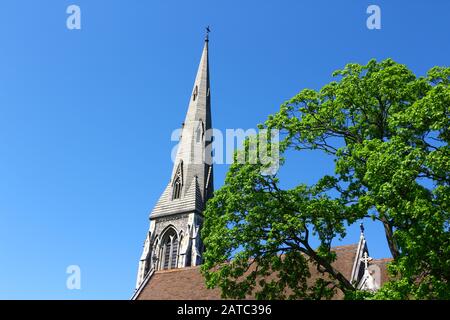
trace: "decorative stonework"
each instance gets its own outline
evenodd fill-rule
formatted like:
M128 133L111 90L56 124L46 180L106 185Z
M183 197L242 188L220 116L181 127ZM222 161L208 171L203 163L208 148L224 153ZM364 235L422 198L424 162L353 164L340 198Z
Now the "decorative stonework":
M357 288L361 290L375 291L379 289L381 285L381 272L379 266L375 264L372 264L373 260L369 255L368 250L367 244L364 233L364 227L361 223L361 228L360 241L359 241L354 261L350 280L353 285Z
M155 223L162 224L164 222L171 221L175 221L181 219L185 219L189 216L185 214L182 214L180 215L169 216L157 218L155 219Z

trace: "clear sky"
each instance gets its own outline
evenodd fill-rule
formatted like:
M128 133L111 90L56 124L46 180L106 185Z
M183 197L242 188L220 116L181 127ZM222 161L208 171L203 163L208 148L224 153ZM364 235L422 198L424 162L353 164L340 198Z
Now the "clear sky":
M450 54L450 2L446 0L424 1L348 1L303 1L219 0L215 1L131 0L1 0L0 5L0 298L37 299L128 299L133 293L138 261L148 226L148 215L170 178L172 164L170 154L175 143L170 140L171 132L180 126L184 118L202 48L205 26L211 24L210 49L213 125L218 128L253 128L277 110L280 104L304 88L317 89L331 80L331 73L350 62L365 63L372 58L382 59L390 57L409 66L416 74L422 75L434 65L448 65ZM289 160L282 176L286 185L301 182L312 183L325 172L333 173L333 163L317 152ZM375 259L389 255L381 228L368 223L366 227L370 253ZM67 30L66 25L66 9L71 3L81 7L81 30ZM381 30L368 30L366 9L372 3L381 7ZM81 267L81 290L68 290L66 269L70 264ZM227 166L216 166L215 184L217 189L222 184ZM357 242L359 233L357 225L349 229L345 244Z

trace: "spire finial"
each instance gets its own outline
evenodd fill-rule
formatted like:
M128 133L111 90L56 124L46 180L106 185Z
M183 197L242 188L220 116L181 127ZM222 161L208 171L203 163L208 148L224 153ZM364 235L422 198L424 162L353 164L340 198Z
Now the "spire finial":
M360 224L361 235L363 236L364 234L364 229L365 231L363 223Z
M211 31L209 24L205 29L206 31L205 41L209 41L209 34Z

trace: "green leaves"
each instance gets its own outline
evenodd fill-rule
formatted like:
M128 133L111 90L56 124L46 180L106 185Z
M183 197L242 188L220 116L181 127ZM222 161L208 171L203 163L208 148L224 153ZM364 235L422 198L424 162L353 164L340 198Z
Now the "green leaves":
M348 298L402 299L409 298L449 298L450 258L449 209L450 199L450 150L448 144L450 137L450 68L438 67L431 68L426 77L417 77L405 66L388 59L381 62L370 60L367 65L350 64L332 74L337 78L318 91L305 89L280 107L280 111L268 118L261 128L281 130L283 138L279 145L281 153L291 149L303 152L310 150L320 150L335 161L335 175L321 177L316 185L301 184L289 190L282 189L276 176L261 176L261 164L232 164L223 187L207 205L203 237L207 249L203 269L208 285L221 287L224 297L234 298L252 294L259 298L330 298L338 288ZM345 237L345 225L354 223L364 217L371 217L375 223L382 223L394 261L390 266L392 281L376 294L358 293L338 271L333 268L334 254L330 249L333 239ZM316 282L309 279L311 266L316 266L324 276ZM311 239L318 239L321 245L316 249L310 248Z

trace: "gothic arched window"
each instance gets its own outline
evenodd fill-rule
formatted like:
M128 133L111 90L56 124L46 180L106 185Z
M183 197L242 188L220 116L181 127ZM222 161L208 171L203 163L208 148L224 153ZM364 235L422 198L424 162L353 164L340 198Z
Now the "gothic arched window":
M183 163L181 162L178 167L176 173L175 178L174 176L174 181L172 185L172 200L177 199L178 199L181 197L182 185L182 172L183 168L182 167Z
M193 101L195 101L197 96L198 96L198 87L196 84L193 94Z
M182 186L180 177L177 177L177 178L174 183L173 188L173 199L179 199L181 195L181 188Z
M199 119L198 124L196 131L196 143L200 143L202 138L203 138L205 131L204 124L202 120L203 119Z
M174 229L169 229L164 237L163 243L164 245L162 253L162 269L166 270L167 269L172 269L177 267L178 246L179 240L178 242L178 237Z

